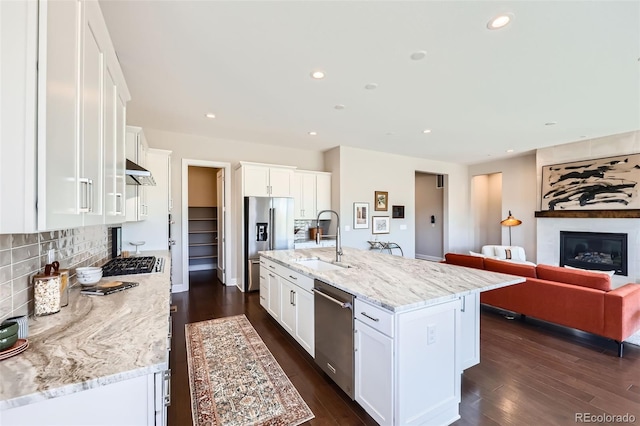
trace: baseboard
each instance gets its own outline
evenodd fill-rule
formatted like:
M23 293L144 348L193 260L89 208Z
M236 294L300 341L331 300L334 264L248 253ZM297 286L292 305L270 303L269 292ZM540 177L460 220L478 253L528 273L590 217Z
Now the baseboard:
M424 255L420 254L416 254L415 257L417 259L426 260L430 261L439 262L443 260L443 258L434 256Z
M188 286L183 284L174 284L173 283L171 292L174 293L176 293L185 292L189 290Z
M227 286L232 286L236 285L237 281L237 279L235 278L228 280L228 282L224 284Z

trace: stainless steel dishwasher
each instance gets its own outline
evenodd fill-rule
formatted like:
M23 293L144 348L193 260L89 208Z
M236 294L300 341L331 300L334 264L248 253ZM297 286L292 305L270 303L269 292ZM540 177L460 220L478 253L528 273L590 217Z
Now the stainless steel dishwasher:
M354 390L354 334L353 295L336 288L316 279L314 285L315 335L315 361L318 365L351 399L355 399Z

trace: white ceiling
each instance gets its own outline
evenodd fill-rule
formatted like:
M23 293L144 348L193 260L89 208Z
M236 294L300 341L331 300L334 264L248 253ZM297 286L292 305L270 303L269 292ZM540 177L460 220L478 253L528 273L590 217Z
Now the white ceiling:
M244 1L100 0L102 9L132 95L127 120L130 124L190 134L323 151L340 145L469 164L520 154L537 148L640 129L640 1L297 1ZM511 12L515 18L505 29L490 31L485 27L490 18L502 12ZM327 73L324 80L311 80L310 73L319 68ZM424 49L428 56L422 61L411 60L410 54ZM377 90L364 89L367 83L377 83ZM208 111L217 114L215 119L204 118ZM346 106L341 111L334 108L338 104Z

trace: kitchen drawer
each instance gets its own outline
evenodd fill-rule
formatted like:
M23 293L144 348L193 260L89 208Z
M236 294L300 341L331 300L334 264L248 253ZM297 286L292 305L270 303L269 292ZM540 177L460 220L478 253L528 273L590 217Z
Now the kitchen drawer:
M394 317L392 313L382 308L368 303L356 298L354 305L355 318L388 336L393 338L394 323L393 319Z
M307 291L311 294L314 284L314 279L296 271L277 265L282 267L277 272L280 276L296 285L302 289Z
M272 261L261 256L260 258L261 272L261 276L264 275L262 268L264 268L267 270L272 272L277 273L277 268L279 265Z
M263 308L268 309L268 301L269 299L268 286L266 282L263 283L263 281L261 278L260 287L260 304Z

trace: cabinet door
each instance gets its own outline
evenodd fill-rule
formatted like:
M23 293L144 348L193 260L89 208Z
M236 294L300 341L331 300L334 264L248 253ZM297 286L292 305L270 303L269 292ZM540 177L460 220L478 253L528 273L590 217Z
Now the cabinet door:
M315 356L314 337L314 299L313 294L306 291L298 287L294 296L294 302L296 313L295 335L294 336L301 345L311 356Z
M280 295L281 293L280 284L278 276L271 272L268 272L267 275L268 291L269 295L268 308L269 313L276 319L279 320L281 311L281 304Z
M265 267L261 263L260 270L260 305L268 311L269 292L268 279L267 281L268 272Z
M116 101L116 169L115 173L116 181L116 211L119 218L119 222L126 220L126 177L125 173L126 165L126 101L121 95L120 91L118 91Z
M117 133L116 129L117 107L117 87L113 76L108 66L105 73L104 92L104 182L105 223L109 224L118 223L119 219L118 215L116 174L117 160Z
M139 211L138 220L146 220L148 217L148 190L147 186L142 185L138 186L139 204ZM147 159L148 151L148 144L145 135L141 130L140 135L140 142L138 146L139 151L138 154L138 164L143 167L147 169L148 163Z
M37 77L36 68L38 47L37 43L38 3L34 2L0 1L0 192L2 199L0 203L0 234L11 233L34 233L37 223L36 210L36 99Z
M309 173L301 173L302 199L302 203L301 203L303 218L308 219L314 219L317 217L316 204L316 175Z
M243 196L261 196L265 197L269 196L269 167L247 165L243 167Z
M84 2L84 16L82 30L81 92L81 120L80 125L81 177L79 186L81 205L81 211L85 212L84 225L94 225L103 223L103 171L104 159L103 136L102 131L104 124L102 110L104 99L103 83L105 75L104 39L101 38L104 22L97 2Z
M355 326L354 346L355 354L355 397L357 402L381 425L393 424L393 340L356 319Z
M280 322L281 324L289 334L295 337L296 309L294 299L295 301L297 286L280 277L281 303L281 313Z
M80 153L78 129L78 113L77 109L79 68L80 6L80 1L43 1L39 2L38 93L38 226L40 230L69 228L82 226L83 219L79 211L79 169Z
M480 336L479 297L477 293L463 296L462 300L460 333L461 335L461 367L463 370L480 363Z
M294 200L294 219L304 219L303 210L303 198L302 183L303 175L302 173L294 172L293 181L292 191L292 195Z
M293 194L293 176L294 174L293 169L283 168L269 168L269 195L273 197L291 197Z
M315 214L317 217L317 212L323 210L327 210L331 209L331 174L325 173L318 173L316 176L316 190L315 194L316 198L316 210ZM329 214L325 214L322 218L330 218Z

